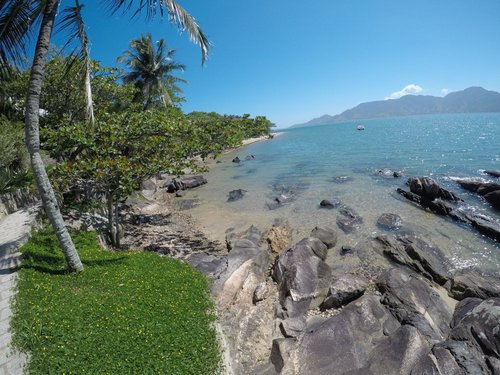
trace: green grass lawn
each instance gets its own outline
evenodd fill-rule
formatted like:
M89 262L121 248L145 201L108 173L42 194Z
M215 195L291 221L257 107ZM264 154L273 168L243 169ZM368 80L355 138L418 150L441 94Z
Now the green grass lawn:
M193 268L179 261L144 252L113 252L101 249L97 244L94 233L74 233L73 239L85 266L85 271L77 275L67 275L62 254L52 233L46 231L36 234L22 249L25 259L19 273L18 291L14 305L14 317L12 323L15 346L32 354L27 373L35 374L216 374L220 364L220 356L215 330L211 327L214 320L213 306L208 293L209 281Z

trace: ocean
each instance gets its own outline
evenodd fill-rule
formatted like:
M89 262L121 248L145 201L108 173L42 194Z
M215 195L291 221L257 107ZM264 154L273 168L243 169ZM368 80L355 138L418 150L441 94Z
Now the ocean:
M500 169L500 114L471 114L433 115L354 121L322 126L289 129L273 139L256 143L223 155L219 159L221 163L213 164L207 174L208 184L187 192L185 198L195 204L189 212L213 239L223 240L225 232L230 227L241 228L252 224L264 230L277 221L287 221L294 231L294 240L298 241L318 225L335 227L339 233L339 246L354 246L361 241L385 232L375 224L382 213L397 213L403 220L401 231L413 232L428 243L439 247L450 260L455 269L474 266L486 271L500 271L500 244L489 239L470 228L416 207L396 193L397 187L406 188L405 183L409 176L428 176L455 193L482 213L500 219L500 215L487 202L460 188L453 179L460 178L494 179L481 172L487 169ZM362 216L363 222L358 230L349 234L342 233L335 222L340 210L320 208L319 203L324 199L336 199ZM228 192L240 188L246 191L242 199L228 203ZM292 199L277 207L273 199L282 194ZM237 156L241 159L248 155L255 155L254 159L235 164L230 161ZM395 178L389 172L386 176L382 171L400 171L403 177ZM356 130L361 123L366 130Z

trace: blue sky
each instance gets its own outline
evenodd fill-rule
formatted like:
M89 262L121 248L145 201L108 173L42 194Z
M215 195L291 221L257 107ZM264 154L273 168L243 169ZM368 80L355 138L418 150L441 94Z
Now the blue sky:
M213 47L206 65L202 68L199 48L189 42L186 35L182 35L168 21L147 23L141 18L130 21L129 15L116 14L111 16L96 5L96 1L86 1L85 16L91 41L91 56L107 65L116 65L116 59L128 46L128 41L150 31L155 39L164 38L171 49L176 49L176 58L188 68L181 76L190 82L183 88L187 101L182 107L185 112L196 110L235 114L265 115L280 127L286 127L325 114L337 114L362 102L383 99L411 84L415 85L413 92L431 95L441 95L443 89L453 91L476 85L500 92L500 0L318 0L305 2L292 0L262 0L242 1L228 0L188 1L178 0L197 20L211 40Z

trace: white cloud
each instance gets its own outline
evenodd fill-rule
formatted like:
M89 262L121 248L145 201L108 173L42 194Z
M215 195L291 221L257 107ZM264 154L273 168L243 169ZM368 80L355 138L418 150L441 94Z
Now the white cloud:
M452 91L448 90L450 89L444 88L442 89L441 90L441 95L443 96L445 96Z
M393 93L391 95L385 98L386 100L391 99L398 99L406 95L412 94L416 94L421 92L424 90L418 85L414 84L410 84L406 86L401 90Z

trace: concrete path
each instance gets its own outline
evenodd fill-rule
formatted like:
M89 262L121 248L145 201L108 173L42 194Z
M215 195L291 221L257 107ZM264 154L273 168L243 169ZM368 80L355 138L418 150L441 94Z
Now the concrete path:
M39 204L30 208L18 211L5 217L0 220L0 375L12 375L23 374L23 367L27 359L26 355L12 352L11 346L10 320L12 315L11 306L11 300L15 293L15 289L17 278L16 268L20 265L21 255L18 251L19 247L28 241L32 227L40 209Z

